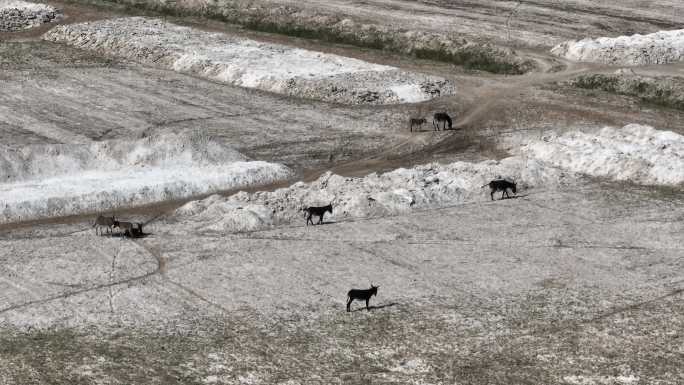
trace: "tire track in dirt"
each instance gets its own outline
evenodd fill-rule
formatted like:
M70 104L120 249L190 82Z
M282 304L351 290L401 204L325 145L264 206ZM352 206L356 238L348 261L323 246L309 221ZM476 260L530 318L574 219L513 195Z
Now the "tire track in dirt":
M58 300L66 299L77 295L84 294L105 289L110 289L120 285L135 283L142 281L160 273L159 266L152 271L143 274L120 280L97 285L77 290L69 291L65 293L58 294L21 303L9 306L4 308L0 308L0 315L13 311L26 308L37 305L43 305ZM122 249L121 247L117 255ZM106 256L104 253L101 254Z
M230 310L212 301L198 293L193 289L171 279L167 276L168 268L168 258L163 255L160 250L157 250L144 244L143 242L131 241L144 250L158 261L158 266L156 270L160 275L164 281L179 289L192 297L199 299L200 301L209 305L217 309L226 314L230 313Z
M51 296L10 306L0 309L0 315L8 312L25 308L36 305L42 305L57 300L63 300L78 295L100 290L121 285L133 283L142 281L155 275L157 272L156 270L141 275L110 283L97 285L91 287Z

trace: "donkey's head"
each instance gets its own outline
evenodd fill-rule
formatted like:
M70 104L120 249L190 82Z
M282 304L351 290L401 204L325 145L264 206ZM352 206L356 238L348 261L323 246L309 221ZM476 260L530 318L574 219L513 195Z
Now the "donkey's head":
M371 295L376 296L377 296L377 288L378 290L379 286L374 286L371 282L371 288L369 290Z
M511 189L511 191L515 194L517 194L517 184L515 183L513 183Z

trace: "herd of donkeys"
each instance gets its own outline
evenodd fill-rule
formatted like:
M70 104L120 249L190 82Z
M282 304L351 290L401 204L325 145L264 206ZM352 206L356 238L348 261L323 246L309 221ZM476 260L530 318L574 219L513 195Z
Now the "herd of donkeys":
M102 235L105 229L109 235L113 235L114 228L118 229L118 234L122 237L141 237L144 235L143 230L143 223L137 222L119 221L113 216L109 216L99 215L91 226L95 228L96 235ZM372 284L369 289L352 289L348 292L346 308L347 312L351 311L351 305L354 300L365 301L366 309L370 311L369 301L372 296L377 296L377 291L379 287ZM306 225L322 224L324 216L327 212L332 214L333 210L332 203L325 206L314 206L306 207L301 210L305 212ZM491 193L491 199L494 200L494 193L498 191L502 192L501 199L503 199L505 194L509 198L508 192L509 188L515 195L517 188L516 183L505 179L495 179L481 187L489 186ZM313 217L318 217L318 221L314 224Z
M102 215L98 215L92 226L95 230L96 235L102 235L104 230L106 230L108 234L113 235L114 228L117 228L120 236L125 237L139 237L143 235L143 223L137 222L119 221L113 216L110 217Z

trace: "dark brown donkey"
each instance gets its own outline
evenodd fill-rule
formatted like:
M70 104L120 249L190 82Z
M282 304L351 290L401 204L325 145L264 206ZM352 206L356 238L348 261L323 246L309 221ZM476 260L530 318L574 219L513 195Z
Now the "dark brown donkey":
M374 286L371 282L371 289L351 289L348 293L348 298L346 307L348 312L350 312L350 306L353 300L364 300L366 304L366 309L369 310L369 301L372 296L377 296L377 292L378 286Z
M99 235L102 235L101 227L105 227L107 228L107 232L111 234L113 228L116 221L115 220L114 216L110 217L106 217L102 215L98 215L92 227L95 227L96 235L98 235L98 230L100 230Z

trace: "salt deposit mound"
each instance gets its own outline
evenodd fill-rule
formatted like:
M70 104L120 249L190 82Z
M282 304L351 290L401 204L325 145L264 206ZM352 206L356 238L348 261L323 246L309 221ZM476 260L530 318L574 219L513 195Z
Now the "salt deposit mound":
M338 221L353 218L377 217L400 214L417 209L438 208L471 201L490 201L489 189L481 187L496 176L521 181L517 186L523 190L539 184L550 186L561 184L565 177L558 169L543 170L537 162L512 156L499 162L489 161L478 163L458 162L446 165L430 164L407 169L400 169L384 174L371 174L362 178L345 177L328 173L311 183L299 182L289 187L270 192L259 192L251 194L243 192L229 197L213 196L203 200L190 202L175 211L174 219L182 221L201 231L232 232L249 231L283 223L305 223L301 209L307 206L322 206L332 202L334 206L333 215L326 215L326 220Z
M13 32L31 28L53 21L62 17L61 12L53 7L46 4L39 4L27 2L19 0L0 0L0 32Z
M619 129L607 127L596 133L587 134L577 131L558 136L553 135L545 137L542 141L530 143L524 150L527 156L552 166L573 172L620 181L630 181L637 184L679 186L684 185L684 136L668 131L658 131L651 127L639 125L629 125Z
M674 63L684 60L684 30L675 30L673 31L663 31L651 34L643 35L622 36L614 38L583 39L585 40L564 42L555 47L551 51L554 55L575 61L631 66Z
M649 185L683 186L684 182L684 137L672 132L659 131L647 126L629 125L621 129L605 128L596 133L571 132L561 136L551 135L523 146L519 155L498 161L487 161L479 163L458 162L446 165L432 164L397 170L383 174L371 174L362 178L351 178L327 173L311 184L300 182L288 187L271 192L241 193L228 197L215 195L202 200L190 202L177 209L171 219L186 223L179 232L191 228L201 231L218 232L236 232L256 230L283 223L296 223L304 225L302 207L334 204L334 213L326 216L326 220L338 221L353 218L379 217L398 214L418 209L432 209L475 201L490 201L489 188L481 188L495 177L518 181L518 193L526 193L535 186L547 189L577 182L582 175L600 177Z
M76 46L80 48L95 50L99 52L239 86L258 89L288 95L351 104L386 104L416 102L427 100L436 95L454 94L454 84L442 78L406 72L393 67L374 64L355 59L274 44L269 44L219 33L210 33L172 24L158 19L139 17L129 17L85 23L59 26L44 34L44 39Z
M165 135L150 137L134 141L119 140L84 144L70 144L27 146L18 149L0 148L0 201L3 205L0 215L0 223L93 212L133 206L168 200L184 198L216 191L269 183L289 177L291 171L282 165L249 160L231 148L201 135Z

